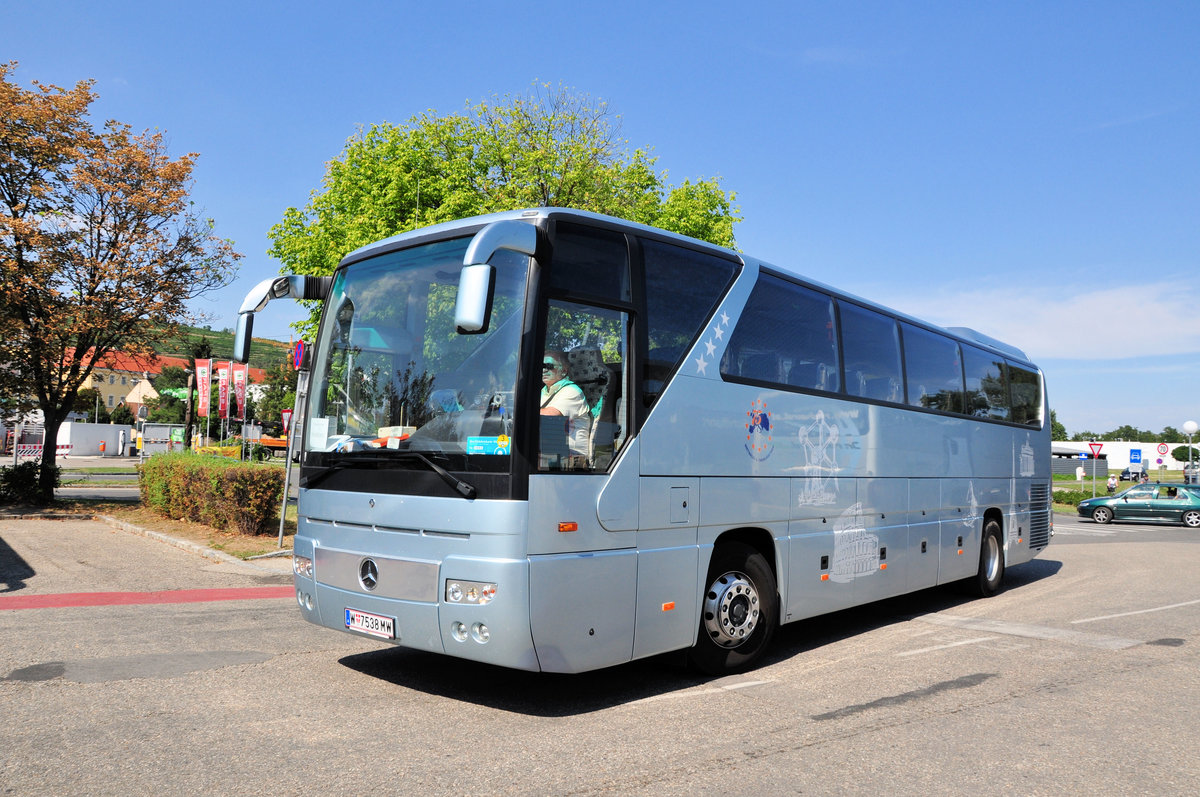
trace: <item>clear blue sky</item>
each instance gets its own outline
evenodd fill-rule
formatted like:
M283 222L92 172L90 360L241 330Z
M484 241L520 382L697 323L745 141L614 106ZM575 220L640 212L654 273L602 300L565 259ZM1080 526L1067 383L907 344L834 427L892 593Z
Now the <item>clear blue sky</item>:
M488 96L527 91L534 81L560 83L609 102L631 147L653 147L670 182L719 175L746 217L735 230L741 250L942 325L967 325L1021 347L1046 370L1052 406L1070 431L1106 431L1126 423L1156 431L1200 416L1200 2L784 2L780 3L638 2L571 3L251 2L120 2L8 3L0 30L0 58L20 61L16 79L66 85L96 79L95 116L165 131L171 153L199 152L193 198L246 257L234 284L201 306L217 328L231 325L244 292L279 268L266 254L269 229L289 206L302 206L357 126L383 121L402 123L427 109L449 113ZM296 312L276 303L257 318L256 333L287 339Z

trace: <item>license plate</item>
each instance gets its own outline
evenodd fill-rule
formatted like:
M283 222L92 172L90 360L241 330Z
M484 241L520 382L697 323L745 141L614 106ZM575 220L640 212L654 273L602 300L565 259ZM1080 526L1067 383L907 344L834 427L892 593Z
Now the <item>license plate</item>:
M349 608L345 608L345 625L347 629L386 639L395 639L395 622L393 618L376 615Z

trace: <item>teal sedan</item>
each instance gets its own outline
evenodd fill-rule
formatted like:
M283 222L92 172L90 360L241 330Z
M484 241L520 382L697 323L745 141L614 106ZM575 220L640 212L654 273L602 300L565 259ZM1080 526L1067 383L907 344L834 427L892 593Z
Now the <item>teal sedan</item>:
M1142 484L1134 486L1112 496L1085 499L1078 504L1078 511L1081 516L1090 518L1098 523L1105 524L1114 520L1129 521L1150 521L1182 523L1191 528L1200 528L1200 487L1175 484Z

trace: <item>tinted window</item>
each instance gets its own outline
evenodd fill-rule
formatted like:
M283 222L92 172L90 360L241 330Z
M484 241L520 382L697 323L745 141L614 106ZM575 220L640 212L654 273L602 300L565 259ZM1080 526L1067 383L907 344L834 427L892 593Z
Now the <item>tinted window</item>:
M839 303L841 336L847 394L854 396L902 403L904 399L900 360L900 349L897 323L894 319L871 310L846 303Z
M946 337L908 324L903 324L903 345L906 371L907 403L914 406L953 412L962 412L962 400L963 384L958 343Z
M551 288L555 293L601 297L626 302L630 300L630 288L627 245L624 234L560 222L555 231Z
M1017 423L1041 428L1043 422L1042 409L1041 382L1038 373L1008 362L1008 371L1012 404L1011 420Z
M644 375L644 393L649 404L674 370L692 342L698 335L737 271L737 264L718 257L655 241L643 240L642 247L645 269L649 356Z
M966 413L975 417L1008 420L1010 416L1008 389L1003 358L969 346L963 346L965 380L965 389Z
M835 391L839 389L836 341L832 300L828 296L769 275L763 275L759 279L733 331L721 368L721 375L816 390Z

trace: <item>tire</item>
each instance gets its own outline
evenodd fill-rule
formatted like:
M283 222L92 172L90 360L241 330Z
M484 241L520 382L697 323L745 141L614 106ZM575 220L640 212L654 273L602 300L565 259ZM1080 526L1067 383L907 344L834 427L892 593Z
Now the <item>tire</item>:
M1183 514L1182 519L1183 523L1190 528L1200 528L1200 511L1196 510L1189 510Z
M775 576L765 557L756 550L742 543L725 543L715 549L708 572L702 603L697 642L690 652L689 659L696 668L710 675L722 675L743 671L753 666L767 649L778 624L778 596Z
M981 544L979 568L975 577L969 580L970 591L980 597L991 597L1000 591L1004 573L1004 552L1000 524L994 520L988 520L984 526Z
M1111 509L1105 506L1101 506L1092 511L1092 519L1099 524L1106 524L1112 521L1113 517L1113 513Z

